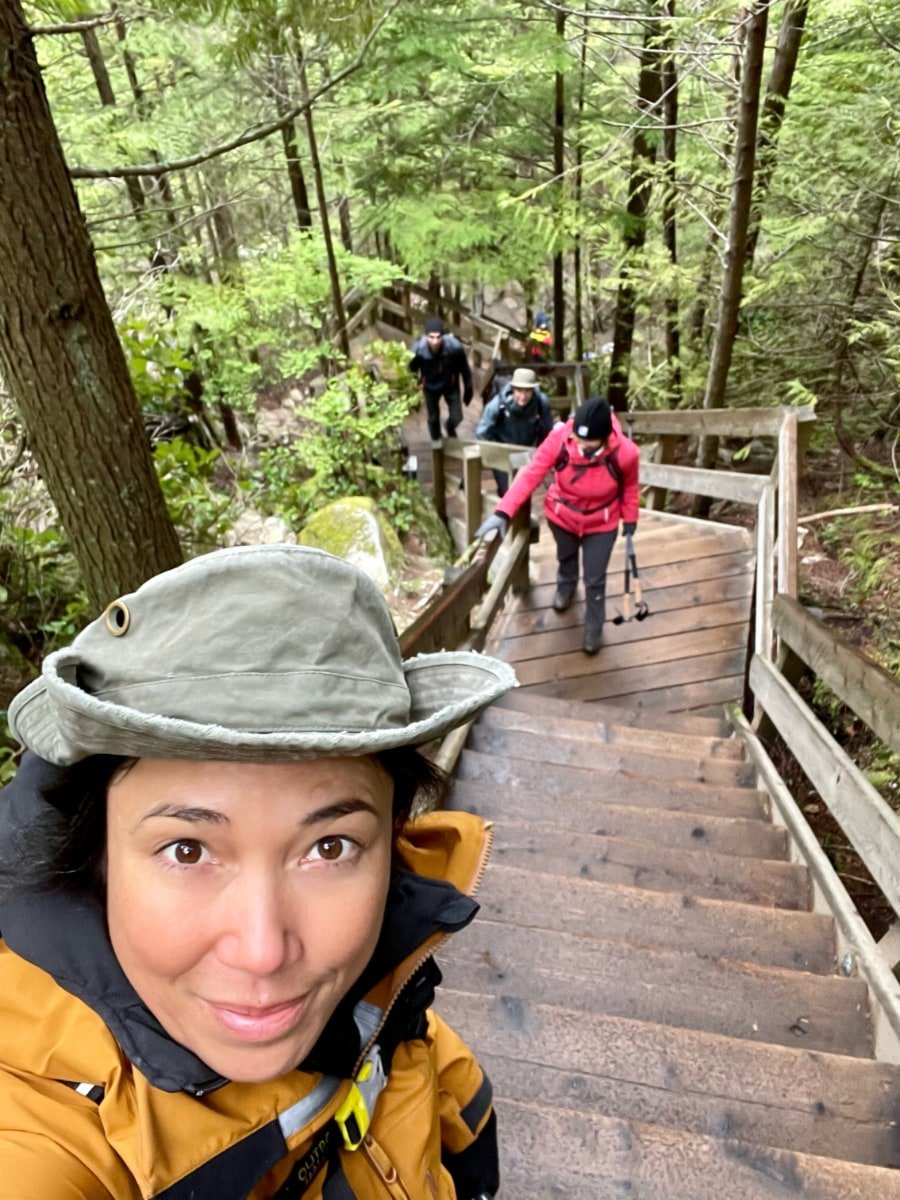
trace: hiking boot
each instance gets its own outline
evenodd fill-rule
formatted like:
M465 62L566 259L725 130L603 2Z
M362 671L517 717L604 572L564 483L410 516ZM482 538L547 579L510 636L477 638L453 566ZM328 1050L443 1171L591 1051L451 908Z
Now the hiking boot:
M583 642L583 652L588 655L592 656L598 653L602 645L603 638L602 631L594 631L586 629Z
M573 602L574 594L574 589L570 591L566 591L558 587L552 601L552 607L556 612L561 613L567 611Z

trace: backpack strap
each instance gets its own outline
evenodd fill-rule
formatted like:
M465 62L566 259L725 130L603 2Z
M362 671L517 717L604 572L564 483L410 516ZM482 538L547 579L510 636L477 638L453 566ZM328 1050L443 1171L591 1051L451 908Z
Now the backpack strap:
M617 498L621 507L624 499L624 478L618 460L619 450L617 446L610 454L590 460L577 468L575 478L576 480L588 470L594 467L605 465L617 486ZM553 467L554 472L558 473L571 463L567 447L564 443L560 449L559 453Z

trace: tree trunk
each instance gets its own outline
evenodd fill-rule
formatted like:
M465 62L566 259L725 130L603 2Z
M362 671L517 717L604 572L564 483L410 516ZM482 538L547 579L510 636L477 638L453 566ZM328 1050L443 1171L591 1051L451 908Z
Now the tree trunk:
M181 561L181 550L157 480L125 359L105 300L91 246L46 99L40 70L19 0L7 0L0 8L0 253L5 285L0 291L0 368L18 405L37 462L71 544L93 607L99 610L112 599Z
M664 241L673 269L677 268L676 169L677 128L679 111L677 66L671 48L675 11L675 0L664 0L666 23L665 41L666 51L661 64L663 99L663 155L664 189L662 209ZM674 281L665 299L665 326L668 400L670 408L678 408L682 398L680 354L680 321L677 285Z
M310 201L305 178L298 150L296 126L293 120L281 127L281 134L288 175L297 223L302 233L312 230L312 218ZM274 60L272 66L272 90L274 94L276 109L279 117L283 117L290 107L290 99L282 63L278 60Z
M704 409L719 408L723 405L736 334L741 300L746 241L753 187L757 126L758 122L761 79L769 3L756 2L750 9L742 69L740 107L736 134L734 168L725 265L719 299L719 311L707 376L703 405ZM707 436L700 439L697 465L706 468L715 466L719 439ZM699 498L707 502L695 506L695 511L709 511L708 498Z
M652 185L652 169L656 156L656 140L648 135L646 124L641 121L634 133L626 213L627 217L624 240L625 257L621 268L617 295L608 398L611 406L618 411L627 410L630 367L635 322L636 293L632 278L632 261L643 248L646 240L646 216ZM653 44L657 37L655 23L647 22L645 26L638 90L638 110L645 118L659 108L662 92L662 77L659 53Z
M563 72L558 69L555 75L555 95L553 137L553 168L556 181L556 192L559 202L559 216L562 216L562 202L565 191L565 80ZM564 276L564 253L561 247L553 256L553 314L554 356L559 361L565 361L565 299ZM556 11L556 32L559 43L560 54L564 49L565 25L567 12L560 6Z
M776 148L801 44L808 8L808 0L788 0L781 25L761 116L757 150L757 177L746 247L746 270L752 270L760 231L762 214L776 164Z
M589 25L589 18L585 17L582 31L580 53L578 98L577 102L578 118L578 126L575 153L575 200L576 210L579 220L579 231L576 236L573 257L574 289L574 318L575 360L581 362L584 358L583 287L582 238L580 230L581 211L583 192L583 161L584 153L583 134L586 76L587 48Z
M301 59L299 70L303 101L307 104L304 112L311 162L315 183L319 212L319 216L326 253L336 327L336 336L342 352L348 360L351 352L341 289L331 230L325 189L314 126L312 107L309 103L309 93L305 65Z

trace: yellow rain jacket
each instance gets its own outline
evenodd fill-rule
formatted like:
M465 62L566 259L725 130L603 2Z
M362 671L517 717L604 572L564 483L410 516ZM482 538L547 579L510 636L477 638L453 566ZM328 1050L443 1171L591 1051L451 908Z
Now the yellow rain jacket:
M397 841L396 860L384 925L372 962L351 994L339 1007L310 1056L296 1072L270 1083L250 1084L219 1080L189 1051L172 1041L130 987L112 951L98 904L60 893L20 896L0 910L0 1200L298 1200L379 1200L463 1200L496 1189L496 1138L489 1083L466 1045L424 1004L433 993L432 954L446 936L469 923L478 907L468 896L478 885L490 847L486 823L468 814L436 813L409 823ZM366 1128L365 1081L353 1082L368 1048L396 1040L387 1078ZM45 803L33 793L16 797L18 815ZM344 1127L360 1145L350 1150L334 1116L350 1112Z

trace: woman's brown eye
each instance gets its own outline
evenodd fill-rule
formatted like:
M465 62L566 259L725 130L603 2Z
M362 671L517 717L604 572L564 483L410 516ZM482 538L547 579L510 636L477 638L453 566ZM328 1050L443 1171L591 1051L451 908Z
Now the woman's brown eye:
M190 841L178 842L172 847L174 860L181 865L194 865L199 862L202 856L202 849L197 842Z
M322 859L332 861L337 859L341 856L343 849L343 838L326 838L320 840L317 844L319 855Z

